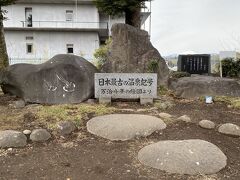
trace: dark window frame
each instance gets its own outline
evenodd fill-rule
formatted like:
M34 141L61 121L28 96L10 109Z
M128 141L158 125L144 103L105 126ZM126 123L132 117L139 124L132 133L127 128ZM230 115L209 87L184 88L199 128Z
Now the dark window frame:
M74 54L74 44L67 44L67 46L66 44L67 54Z
M66 21L68 22L72 22L73 20L73 10L66 10Z
M33 52L33 44L31 43L27 43L26 46L26 53L28 54L32 54Z

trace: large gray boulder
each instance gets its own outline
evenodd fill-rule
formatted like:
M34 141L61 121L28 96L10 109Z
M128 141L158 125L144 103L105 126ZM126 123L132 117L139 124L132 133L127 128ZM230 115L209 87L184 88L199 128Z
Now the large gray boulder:
M48 61L42 64L37 65L27 64L17 64L10 66L7 70L3 75L1 79L1 84L3 89L5 93L9 93L17 96L22 98L25 102L38 103L50 104L73 103L79 103L88 99L92 97L94 92L94 74L98 71L91 63L81 57L76 56L72 55L57 55Z
M240 81L238 80L226 78L214 77L208 76L194 75L196 76L189 77L185 77L175 80L171 80L170 87L175 93L178 96L185 98L194 98L204 96L228 96L239 97L240 95Z
M159 85L166 85L168 78L169 74L169 70L164 59L163 59L158 51L153 46L150 41L150 39L147 31L141 30L132 26L125 24L114 24L112 28L112 42L108 56L106 64L103 65L102 71L112 73L144 73L149 72L149 68L153 70L158 74L158 81Z
M96 117L92 119L87 122L87 128L88 132L89 132L96 135L113 141L119 141L117 140L124 141L133 139L136 137L145 137L150 135L154 132L160 130L162 130L166 128L166 124L160 119L155 117L146 115L130 114L111 114L113 115L108 115Z
M227 165L227 158L225 155L218 147L211 143L206 141L196 139L194 140L170 141L161 141L157 143L152 144L143 148L139 151L138 156L139 161L145 165L171 173L186 174L192 175L201 174L213 174L218 172L222 169Z
M7 130L3 131L0 131L0 148L18 147L24 147L27 143L27 137L22 133L17 131L11 130Z

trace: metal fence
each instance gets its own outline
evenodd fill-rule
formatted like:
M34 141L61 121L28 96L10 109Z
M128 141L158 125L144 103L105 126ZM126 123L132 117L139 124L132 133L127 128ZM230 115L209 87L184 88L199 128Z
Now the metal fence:
M32 22L26 21L21 21L22 25L22 27L26 27L43 28L71 28L88 29L108 29L108 22L83 22L65 21L30 21Z
M10 57L9 62L10 65L22 63L35 64L40 64L45 62L49 59L35 58L11 58Z
M45 62L51 58L47 59L39 58L11 58L10 57L9 62L10 65L23 63L32 64L40 64ZM87 60L92 63L93 63L93 58L90 56L84 56L83 58Z

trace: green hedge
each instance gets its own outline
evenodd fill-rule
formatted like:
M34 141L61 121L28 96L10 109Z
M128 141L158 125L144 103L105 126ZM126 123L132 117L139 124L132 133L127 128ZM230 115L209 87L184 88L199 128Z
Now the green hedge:
M227 58L227 59L222 60L222 73L223 77L240 77L240 59L236 60L235 60L231 58Z
M190 73L186 72L177 71L173 71L170 73L170 77L176 79L184 77L189 77L192 75Z

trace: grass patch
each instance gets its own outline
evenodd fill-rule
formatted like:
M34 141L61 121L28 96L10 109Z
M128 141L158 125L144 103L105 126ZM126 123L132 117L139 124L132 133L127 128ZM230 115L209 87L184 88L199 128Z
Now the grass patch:
M180 120L176 120L178 119L174 117L170 118L161 118L160 116L160 118L166 125L170 125L175 123L179 121Z
M158 93L160 96L167 95L169 94L169 90L165 87L164 86L160 86L158 89Z
M225 103L231 108L233 108L240 109L240 99L239 97L235 97L219 96L215 96L214 98L213 96L213 101L216 102L221 102ZM200 101L205 102L205 96L203 96L199 98Z
M168 87L163 86L159 86L157 92L158 96L162 96L175 97L175 96L174 92L167 88Z
M169 101L157 101L152 105L155 107L159 109L160 110L165 110L173 107L174 106L173 102Z
M214 101L217 102L223 102L229 105L229 107L233 108L240 109L240 98L238 97L232 97L220 96L216 96L218 97L214 97Z
M177 71L173 71L170 73L170 77L174 79L178 79L184 77L189 77L192 75L190 73L186 72Z
M81 126L82 120L88 118L89 114L91 114L91 116L99 116L113 113L117 109L110 107L105 106L107 105L95 105L83 104L80 104L76 105L59 105L45 106L41 107L37 113L36 113L38 121L39 121L44 124L46 124L49 129L55 129L56 127L57 122L64 121L73 121L77 126Z

